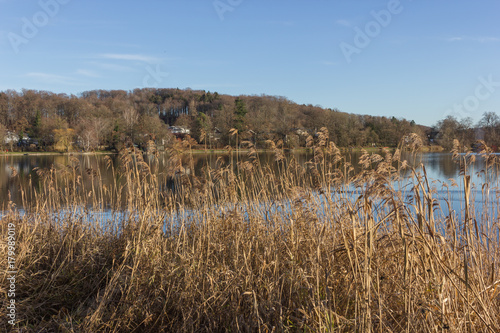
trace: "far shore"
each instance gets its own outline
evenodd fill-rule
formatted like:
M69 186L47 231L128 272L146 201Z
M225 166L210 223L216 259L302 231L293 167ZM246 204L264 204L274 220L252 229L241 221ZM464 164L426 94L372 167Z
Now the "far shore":
M67 156L76 155L109 155L116 154L116 152L110 151L87 152L10 152L0 151L0 156L21 156L25 155L34 156L50 156L69 155Z
M12 152L0 151L0 156L21 156L25 155L30 156L50 156L69 155L67 156L76 155L113 155L118 153L115 151L106 151L84 152ZM394 152L396 148L394 147L338 147L342 153L351 152L359 152L366 151L370 153L378 153L385 149L389 150L390 152ZM190 150L184 150L183 153L187 154L191 153L196 154L225 154L229 153L229 149L205 149L196 147ZM446 151L440 146L424 146L419 149L419 152L441 152ZM282 149L287 152L302 153L312 153L313 151L309 148L302 147L291 149L288 148ZM250 152L250 149L246 148L242 148L238 149L232 148L233 153L237 152L241 154ZM273 149L256 149L256 153L272 153Z

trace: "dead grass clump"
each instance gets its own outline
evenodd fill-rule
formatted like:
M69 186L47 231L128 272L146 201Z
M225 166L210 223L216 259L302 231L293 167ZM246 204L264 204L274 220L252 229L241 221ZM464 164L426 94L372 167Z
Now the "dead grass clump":
M52 331L71 332L207 332L222 331L265 332L308 331L347 332L500 332L499 225L497 215L479 214L471 197L471 185L466 165L462 177L463 211L453 211L446 201L438 200L434 186L427 178L424 168L411 167L411 180L402 179L400 171L410 163L401 160L401 150L374 155L364 154L357 174L328 137L328 131L321 130L316 141L310 137L307 142L313 149L313 159L304 166L284 156L279 144L275 144L276 168L262 166L251 148L249 159L218 163L215 169L207 168L195 175L192 160L183 166L177 152L173 151L169 170L158 170L133 149L122 151L118 168L108 159L107 168L117 169L115 186L103 188L98 170L88 172L73 161L70 168L41 170L43 188L39 193L26 189L26 211L22 214L12 206L0 222L1 234L6 234L7 223L15 223L17 235L16 264L19 270L16 285L17 327L26 332ZM6 297L2 297L0 328L5 331L13 328L6 321ZM6 268L6 246L2 243L0 261ZM83 188L83 177L92 177L93 188ZM0 293L6 296L6 277L3 273ZM488 158L487 168L495 167L496 160ZM166 186L162 177L168 174L172 185Z

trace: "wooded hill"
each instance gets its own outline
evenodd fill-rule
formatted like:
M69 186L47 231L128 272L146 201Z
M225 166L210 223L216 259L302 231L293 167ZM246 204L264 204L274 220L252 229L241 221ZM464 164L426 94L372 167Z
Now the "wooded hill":
M261 146L265 140L283 140L285 146L291 148L304 146L307 136L312 135L323 126L329 130L331 140L341 147L364 146L395 146L406 134L414 132L425 138L424 127L403 119L350 114L334 109L326 109L318 106L297 104L283 97L262 95L258 96L233 96L191 89L162 89L144 88L131 91L115 90L96 90L83 92L79 96L31 90L0 92L0 137L15 133L21 139L25 137L32 149L43 150L59 150L82 149L86 151L117 148L124 143L143 145L150 140L167 145L175 139L168 127L174 125L188 128L193 138L201 144L213 147L222 147L235 142L230 133L230 129L237 129L240 141L249 140Z

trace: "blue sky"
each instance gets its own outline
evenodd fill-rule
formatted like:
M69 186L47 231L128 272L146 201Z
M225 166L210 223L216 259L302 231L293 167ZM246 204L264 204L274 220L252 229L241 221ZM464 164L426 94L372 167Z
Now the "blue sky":
M110 1L46 0L40 1L0 0L0 90L25 88L72 94L95 89L120 89L129 90L146 86L201 89L236 95L266 94L284 96L297 103L319 105L351 113L402 117L429 126L450 114L459 117L472 117L476 122L485 111L500 112L500 0L471 1L389 0L178 0Z

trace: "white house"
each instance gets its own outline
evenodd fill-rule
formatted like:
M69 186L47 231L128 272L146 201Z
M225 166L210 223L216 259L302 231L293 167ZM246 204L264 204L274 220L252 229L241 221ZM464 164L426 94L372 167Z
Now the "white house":
M8 131L5 137L4 138L4 143L7 144L17 144L19 141L19 136L16 134L12 132Z

